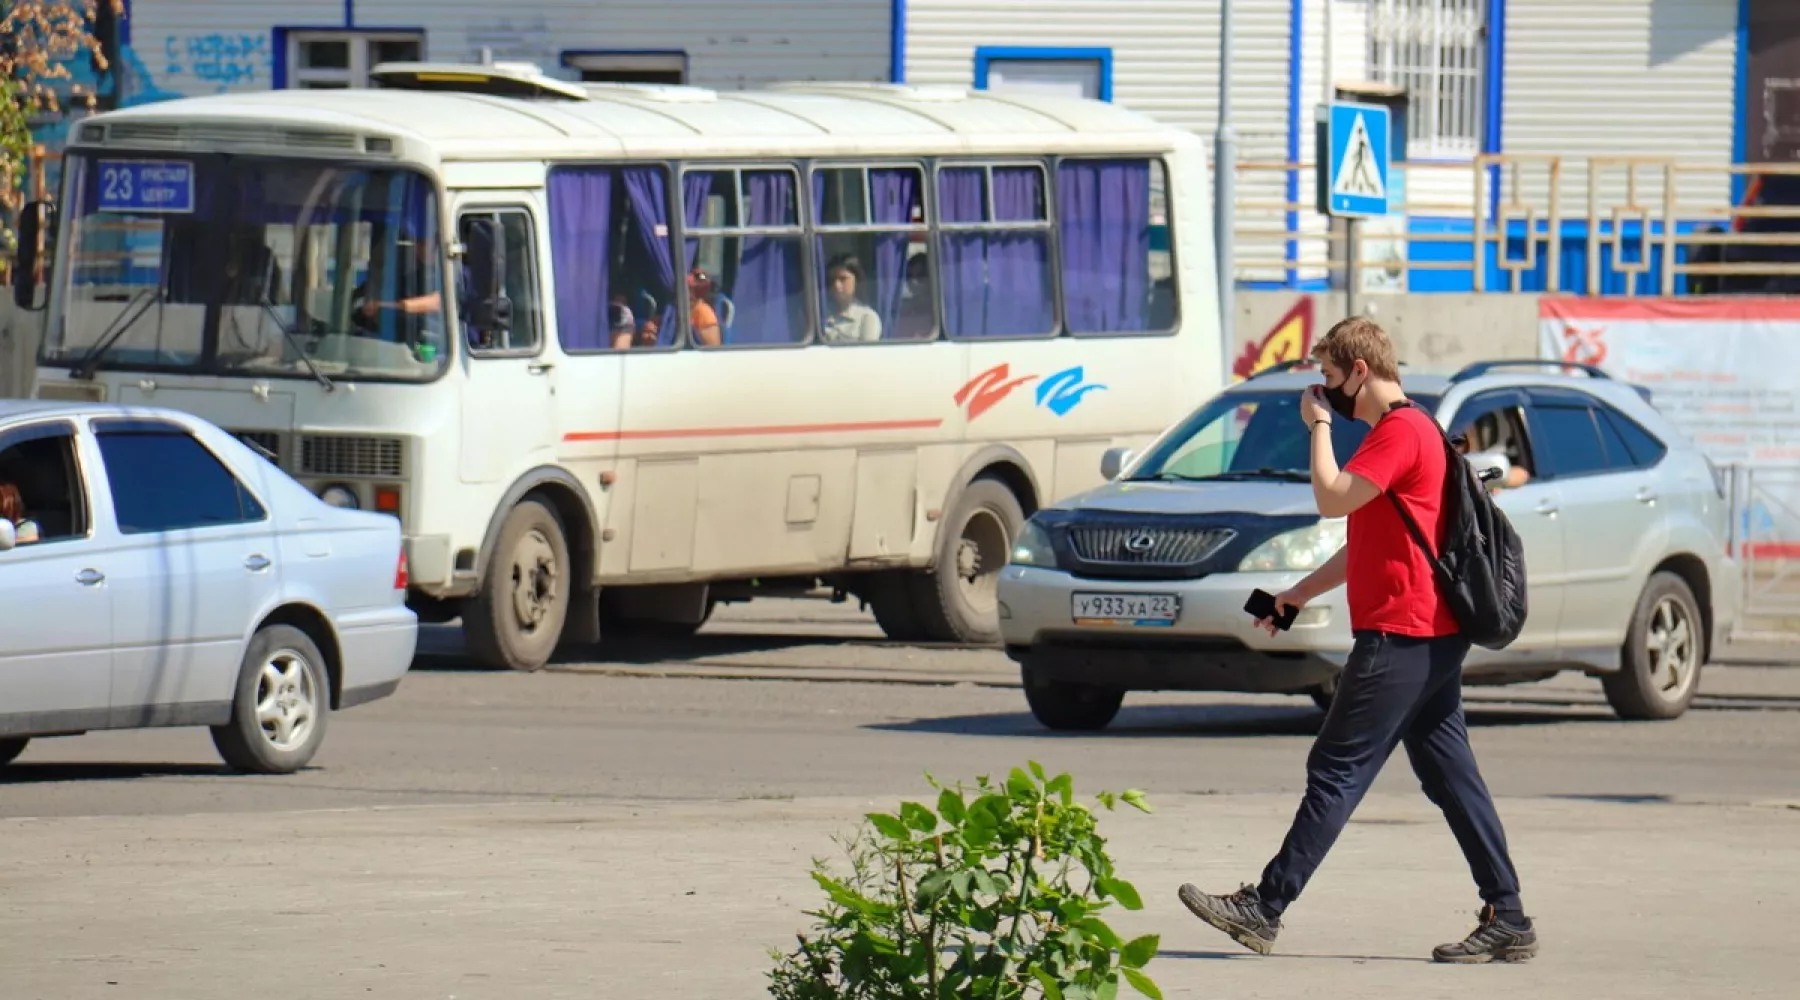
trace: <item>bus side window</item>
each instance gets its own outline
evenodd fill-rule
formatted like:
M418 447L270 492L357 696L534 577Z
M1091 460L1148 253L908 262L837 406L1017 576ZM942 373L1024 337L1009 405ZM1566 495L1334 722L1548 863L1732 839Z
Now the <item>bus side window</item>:
M476 218L491 219L499 225L504 244L503 294L510 300L511 319L509 328L489 330L476 328L471 307L474 290L467 256L457 263L456 286L459 320L464 328L471 351L477 354L536 354L542 346L542 310L537 273L535 235L530 214L522 208L503 208L490 211L463 214L459 221L459 238L467 242L470 236L469 223Z
M1043 167L1036 165L957 165L940 168L937 179L939 218L937 284L947 334L953 339L1051 337L1057 332L1057 312L1051 264L1047 179Z
M1161 160L1064 158L1057 170L1058 223L1064 314L1068 330L1076 336L1164 332L1175 329L1177 316L1172 245L1170 241L1166 171Z

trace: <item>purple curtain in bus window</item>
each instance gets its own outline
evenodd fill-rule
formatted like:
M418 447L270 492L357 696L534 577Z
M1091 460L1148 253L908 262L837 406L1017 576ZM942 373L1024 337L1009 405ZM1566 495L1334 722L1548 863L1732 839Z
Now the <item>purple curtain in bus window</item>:
M1058 209L1062 253L1063 289L1068 328L1081 334L1148 330L1150 167L1148 160L1067 161L1059 168Z
M1054 317L1047 231L1003 231L989 234L986 250L989 284L984 334L988 336L1013 336L1045 334L1053 329ZM995 217L998 222L1040 221L1044 219L1044 175L1038 168L997 168L993 171Z
M622 169L633 228L637 231L641 244L656 268L657 277L665 288L674 289L681 287L675 279L673 253L666 232L668 220L666 192L662 170L654 166ZM674 322L673 303L666 303L657 319L659 324L658 346L672 343ZM635 316L638 307L637 302L627 302L634 310L634 318L641 325L651 317ZM658 227L663 227L663 235L658 235Z
M795 307L803 301L799 241L794 237L748 236L743 239L739 266L731 292L736 314L728 342L738 344L794 343L804 338L805 311ZM791 211L795 196L794 176L784 171L752 171L743 175L748 189L748 226L792 225L796 219Z
M941 238L943 259L940 263L941 294L945 316L946 332L953 337L981 336L985 329L984 309L987 281L985 251L986 236L979 233L945 233ZM941 220L948 223L985 221L984 171L971 168L948 168L939 172L939 206Z
M911 234L892 234L877 237L874 276L871 304L880 316L884 340L893 337L904 287L904 267ZM870 178L875 224L910 225L912 207L919 198L920 174L914 169L870 170Z
M611 345L606 322L611 261L610 244L614 173L607 169L575 168L552 171L548 183L552 269L556 285L555 296L559 341L566 351L604 350Z

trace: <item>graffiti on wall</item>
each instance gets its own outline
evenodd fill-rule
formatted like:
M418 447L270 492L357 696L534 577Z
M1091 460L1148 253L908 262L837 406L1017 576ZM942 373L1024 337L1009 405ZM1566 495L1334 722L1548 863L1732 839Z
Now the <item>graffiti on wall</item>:
M164 77L185 94L220 93L235 89L272 86L274 55L270 36L265 33L211 33L190 36L168 35L163 41ZM185 87L180 84L185 79L193 82Z
M1286 313L1256 339L1242 345L1242 350L1233 366L1232 382L1244 381L1258 372L1285 361L1298 360L1307 357L1313 343L1315 307L1312 296L1301 296Z

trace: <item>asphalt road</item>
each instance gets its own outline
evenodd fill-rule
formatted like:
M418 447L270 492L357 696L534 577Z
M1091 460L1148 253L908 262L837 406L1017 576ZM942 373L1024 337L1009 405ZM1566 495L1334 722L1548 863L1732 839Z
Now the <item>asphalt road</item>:
M998 773L1031 759L1073 773L1085 787L1139 787L1155 793L1298 792L1304 757L1321 715L1300 697L1135 695L1110 729L1100 734L1048 735L1027 715L1020 692L989 681L1011 672L997 651L889 646L855 610L793 602L722 617L700 637L659 657L655 649L627 650L605 664L564 663L534 675L474 670L457 655L455 632L433 632L419 663L395 697L332 717L325 745L309 770L280 779L224 775L204 730L109 733L38 742L0 776L0 817L138 815L360 808L379 806L644 799L725 801L847 795L882 799L921 791L924 771L946 779ZM1476 749L1496 795L1735 803L1800 799L1800 681L1800 671L1764 668L1769 698L1715 701L1671 723L1623 723L1597 700L1591 680L1543 687L1542 704L1484 704L1471 711ZM1402 755L1395 757L1375 791L1417 792ZM815 671L833 683L735 679L764 671L791 678ZM733 679L618 674L710 671Z

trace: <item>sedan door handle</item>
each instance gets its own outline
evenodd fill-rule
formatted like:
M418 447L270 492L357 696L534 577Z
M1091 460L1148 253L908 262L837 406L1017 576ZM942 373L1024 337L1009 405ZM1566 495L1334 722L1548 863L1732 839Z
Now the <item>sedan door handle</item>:
M105 575L96 569L88 568L78 572L75 578L78 583L84 586L96 586L105 581Z
M1650 487L1641 487L1636 494L1636 498L1638 502L1648 505L1654 504L1658 498L1656 493Z
M260 554L255 554L248 557L245 561L246 568L254 572L260 572L268 569L271 564L271 560Z
M1545 516L1553 516L1558 512L1559 508L1553 501L1547 499L1539 502L1535 509L1538 514Z

